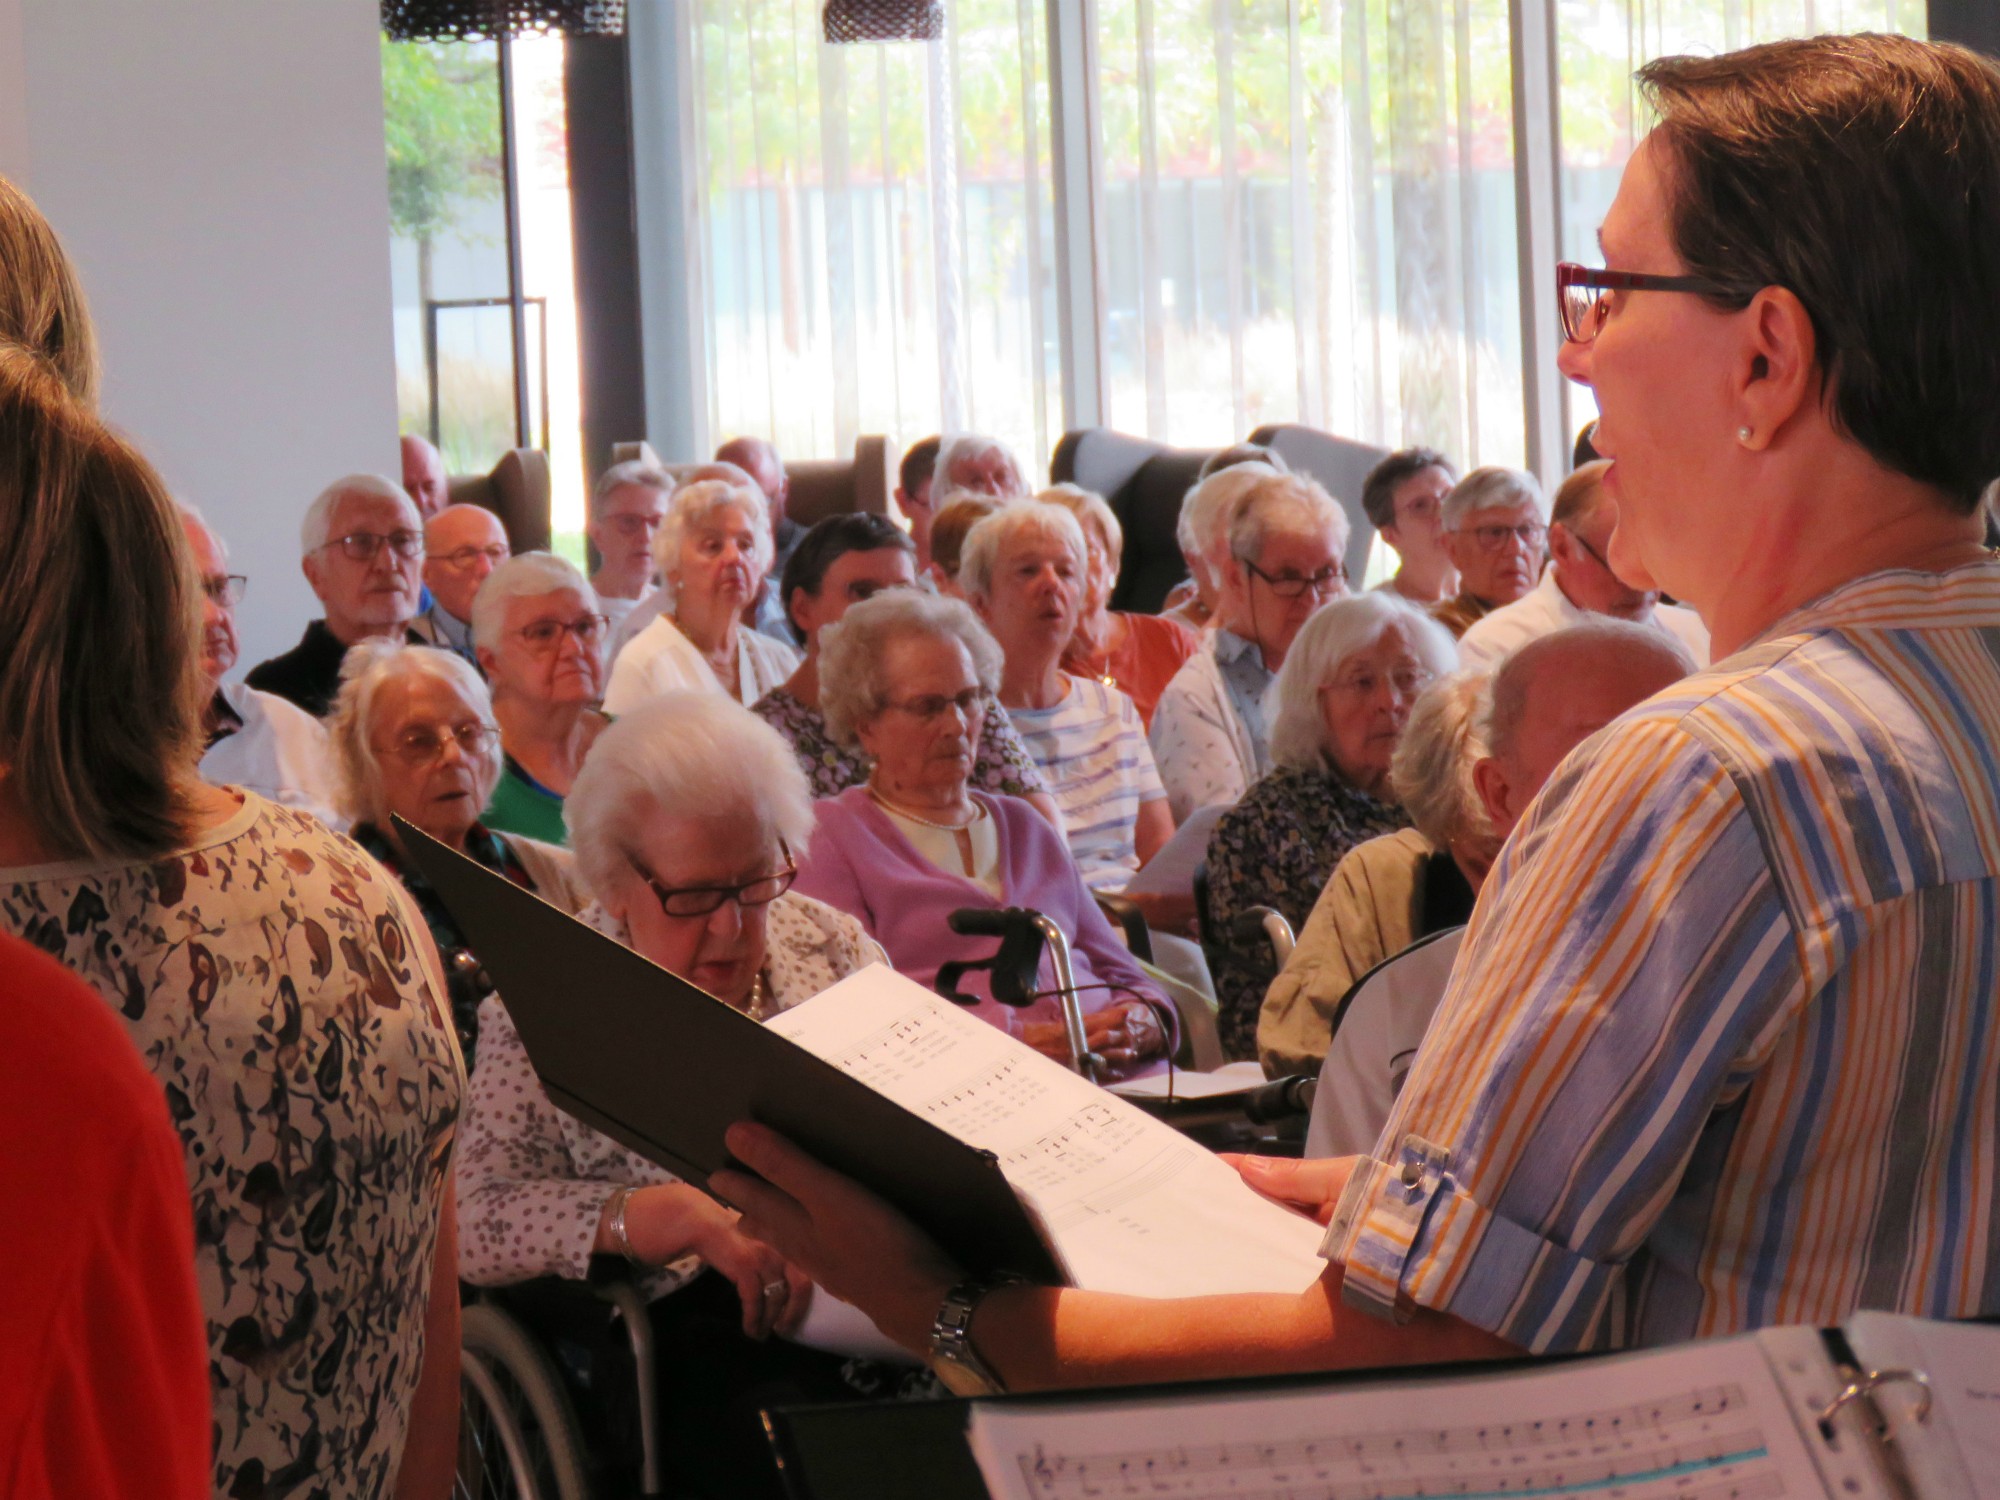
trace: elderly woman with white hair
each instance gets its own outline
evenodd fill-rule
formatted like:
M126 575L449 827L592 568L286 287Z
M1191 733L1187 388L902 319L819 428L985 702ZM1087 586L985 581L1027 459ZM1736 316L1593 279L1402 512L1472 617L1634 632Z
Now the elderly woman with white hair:
M1109 609L1109 601L1121 568L1124 540L1119 520L1101 496L1074 484L1057 484L1035 498L1067 508L1080 524L1087 551L1076 626L1061 659L1062 670L1076 676L1093 679L1130 697L1144 726L1150 726L1161 692L1200 645L1199 633L1177 619Z
M1457 638L1487 614L1526 596L1539 580L1545 558L1547 511L1538 481L1525 471L1487 465L1467 473L1446 495L1441 508L1445 549L1458 574L1459 593L1432 607L1432 615Z
M1244 443L1220 450L1203 462L1195 482L1183 496L1176 523L1176 541L1189 575L1171 589L1162 604L1160 616L1197 630L1206 630L1213 622L1219 598L1219 570L1226 553L1226 516L1235 501L1257 478L1292 472L1281 456L1259 445ZM1238 469L1247 471L1229 480L1211 484L1225 474Z
M1500 844L1475 783L1475 769L1487 752L1484 729L1489 679L1483 674L1457 672L1434 681L1414 703L1390 769L1390 787L1413 824L1360 843L1335 864L1282 972L1270 983L1255 1021L1256 1054L1269 1077L1317 1071L1327 1050L1334 1012L1352 984L1378 964L1422 938L1465 923Z
M607 721L598 708L605 691L604 641L610 623L592 586L568 560L546 552L529 552L511 559L493 571L474 599L471 624L474 647L491 689L493 714L500 730L502 771L485 812L486 826L559 845L567 841L562 805L593 742Z
M999 698L1060 808L1070 852L1091 889L1118 892L1173 834L1173 824L1138 712L1126 693L1095 679L1068 675L1059 664L1073 634L1087 566L1084 532L1063 506L1014 500L978 523L968 535L960 571L960 587L1004 653Z
M1349 530L1343 512L1322 487L1310 479L1266 472L1238 478L1259 466L1247 464L1222 472L1206 484L1228 484L1223 493L1233 497L1214 511L1213 533L1227 540L1217 566L1220 583L1215 629L1163 691L1149 735L1177 826L1202 806L1234 804L1256 779L1272 769L1264 702L1295 636L1318 605L1347 591L1343 555Z
M493 989L452 914L409 859L394 816L559 906L573 911L581 903L567 852L529 838L495 832L479 821L500 773L499 736L486 686L471 665L453 653L424 645L364 642L349 651L328 729L341 812L353 822L349 835L401 881L425 919L444 965L454 1021L468 1068L475 1057L478 1006Z
M1023 800L976 791L968 782L986 705L1001 681L1002 652L964 602L898 589L855 605L821 637L821 705L836 740L858 743L874 760L869 782L818 804L818 823L800 869L800 888L859 918L900 972L930 987L945 963L991 956L992 940L953 934L946 920L958 908L1032 907L1070 934L1075 978L1084 989L1092 1047L1126 1073L1158 1065L1172 1048L1163 996L1118 939L1086 886L1061 835ZM1019 1010L994 1000L983 971L964 976L976 1015L1067 1062L1060 1010L1051 997Z
M766 1337L797 1330L813 1290L806 1276L736 1230L736 1215L708 1195L558 1109L544 1091L499 995L480 1007L480 1043L456 1167L461 1210L460 1269L465 1280L492 1287L551 1276L581 1281L596 1255L618 1256L639 1272L660 1336L664 1449L679 1468L669 1492L707 1495L760 1493L760 1433L746 1391L811 1400L846 1395L835 1358ZM579 918L754 1019L767 1019L883 956L854 919L789 889L815 819L809 791L790 749L773 729L719 694L677 691L642 706L603 732L565 805L578 867L593 898Z
M1208 844L1209 915L1214 930L1210 955L1219 1002L1219 1028L1225 1052L1235 1061L1255 1058L1258 1015L1277 966L1261 932L1244 942L1230 930L1238 915L1256 906L1277 910L1296 931L1305 923L1336 864L1358 843L1406 826L1408 818L1390 784L1390 765L1419 693L1457 665L1450 636L1418 607L1388 593L1373 592L1327 603L1301 629L1271 692L1273 769L1218 821Z
M744 609L756 596L775 553L766 497L752 485L706 478L684 486L671 497L665 520L655 538L654 556L672 596L672 604L623 645L614 662L605 698L606 712L621 714L665 692L681 689L719 691L748 706L785 681L799 664L794 648L742 626Z
M634 609L651 585L654 573L653 542L665 518L673 480L661 469L646 460L626 460L604 470L592 490L585 530L601 561L590 580L602 611L616 627Z
M939 511L954 499L968 494L1000 499L1021 498L1030 493L1021 468L1010 450L996 439L982 434L959 432L942 438L937 458L932 487L933 512Z

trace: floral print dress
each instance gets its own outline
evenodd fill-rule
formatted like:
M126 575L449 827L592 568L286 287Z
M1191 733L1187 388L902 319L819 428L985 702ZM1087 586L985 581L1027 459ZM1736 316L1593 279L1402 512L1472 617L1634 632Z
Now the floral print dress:
M207 1327L218 1497L385 1497L393 1488L418 1375L439 1219L465 1082L445 995L423 924L398 884L357 847L304 814L246 793L240 811L173 856L128 866L80 861L0 871L0 925L55 956L89 982L116 1012L164 1095L183 1144L193 1203L196 1275Z

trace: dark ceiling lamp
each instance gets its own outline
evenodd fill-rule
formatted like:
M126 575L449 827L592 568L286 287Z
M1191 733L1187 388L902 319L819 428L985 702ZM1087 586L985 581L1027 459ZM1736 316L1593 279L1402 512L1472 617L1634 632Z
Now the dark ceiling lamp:
M841 44L942 40L944 33L944 7L940 0L827 0L823 10L823 33L826 43Z
M381 0L382 29L396 41L466 41L511 38L529 34L618 35L624 33L625 0Z

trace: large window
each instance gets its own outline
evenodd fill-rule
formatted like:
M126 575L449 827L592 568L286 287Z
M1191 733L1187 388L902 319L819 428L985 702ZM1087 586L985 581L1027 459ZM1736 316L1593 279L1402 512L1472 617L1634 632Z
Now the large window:
M1050 256L1053 231L1043 6L1010 0L955 0L942 44L823 45L815 0L690 0L682 12L696 109L688 154L699 233L692 236L707 371L709 435L765 434L790 456L841 456L864 431L911 438L956 427L992 431L1024 453L1045 454L1061 431Z
M402 431L427 436L440 448L449 474L483 473L514 447L540 448L550 456L553 528L579 556L584 493L580 440L577 332L560 36L530 36L510 42L382 42L392 236L391 259L399 413Z

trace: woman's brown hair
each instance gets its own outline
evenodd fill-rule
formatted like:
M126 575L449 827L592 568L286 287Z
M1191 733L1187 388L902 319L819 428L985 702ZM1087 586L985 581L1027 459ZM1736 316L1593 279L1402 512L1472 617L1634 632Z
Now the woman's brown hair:
M98 368L94 333L79 280L53 229L28 197L0 177L0 340L34 351L47 359L76 399L94 407L97 397Z
M0 767L18 807L48 847L62 856L132 860L162 855L184 841L205 685L198 666L199 597L193 564L174 505L151 466L81 404L46 360L19 347L0 347L0 643Z
M1886 467L1939 488L1969 514L2000 463L2000 67L1965 48L1882 34L1785 40L1711 58L1669 57L1645 65L1638 78L1661 117L1654 138L1665 150L1673 243L1688 270L1728 289L1717 301L1741 308L1764 286L1782 286L1797 296L1812 319L1831 418Z

